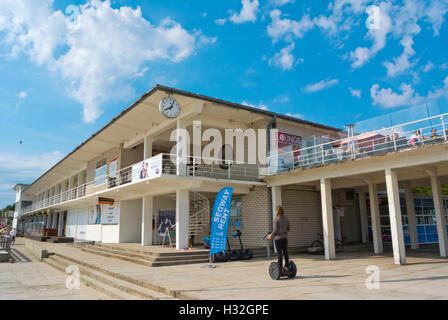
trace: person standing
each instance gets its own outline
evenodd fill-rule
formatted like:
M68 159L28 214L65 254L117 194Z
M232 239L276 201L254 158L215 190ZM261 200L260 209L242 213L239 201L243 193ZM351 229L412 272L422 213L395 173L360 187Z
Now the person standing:
M276 250L278 254L278 263L280 267L285 272L289 263L288 245L288 241L287 234L290 229L289 220L284 214L284 210L283 210L282 206L277 206L276 211L276 217L274 221L274 228L272 233L268 236L268 240L271 240L273 236ZM283 257L285 261L285 267L283 267Z
M14 245L17 232L15 228L10 232L11 241L11 245L12 244Z

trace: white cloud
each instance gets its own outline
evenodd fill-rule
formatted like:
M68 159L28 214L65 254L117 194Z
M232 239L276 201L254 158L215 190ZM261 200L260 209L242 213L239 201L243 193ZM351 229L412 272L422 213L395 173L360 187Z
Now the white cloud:
M128 98L134 94L134 90L127 82L134 78L147 63L155 61L166 61L177 63L193 55L201 45L217 42L215 38L208 38L199 31L189 32L177 22L169 18L163 19L159 25L154 25L143 18L140 8L121 7L117 10L111 7L110 1L89 0L86 4L80 7L81 13L74 24L67 25L66 18L62 12L52 10L53 0L43 0L38 3L33 0L2 0L0 7L0 30L6 33L5 42L11 49L11 57L23 52L29 55L31 60L39 65L45 65L48 69L59 72L68 83L67 88L68 94L83 105L83 117L86 122L93 122L102 114L101 107L108 101Z
M337 79L331 79L329 80L322 80L316 83L308 85L303 88L303 91L307 93L311 93L321 91L329 88L339 83L339 80Z
M274 6L281 6L285 5L289 3L293 3L296 1L294 0L270 0L269 3Z
M353 88L349 87L349 90L352 96L354 97L361 98L362 93L361 90L351 89Z
M388 108L409 105L413 97L414 93L414 89L408 84L403 83L400 87L402 93L400 94L393 92L391 88L383 89L379 90L379 84L374 84L371 88L370 92L373 100L373 105L379 104L383 106Z
M443 70L447 70L448 68L448 64L446 63L444 63L440 65L439 68Z
M401 40L401 44L404 48L403 53L398 58L394 58L392 62L387 61L383 63L387 70L387 76L394 77L402 74L406 71L414 66L417 62L409 62L409 58L415 55L415 51L412 47L414 43L412 37L406 36Z
M18 183L30 183L45 172L62 159L62 153L57 151L41 154L7 153L0 153L0 193L2 196L0 199L11 203L15 202L14 193L11 189Z
M391 10L391 4L383 2L379 5L380 18L379 16L379 29L372 28L368 30L367 37L371 39L373 43L370 48L364 47L357 47L354 51L350 52L350 59L352 62L351 66L356 69L362 66L366 63L373 57L381 50L385 47L387 35L390 33L392 24L391 23L391 19L389 15L389 11Z
M18 95L17 93L17 97L20 97L18 98L23 99L27 98L28 95L27 92L24 91L20 92Z
M244 101L240 104L244 105L264 110L269 110L268 106L264 104L260 101L258 105L251 104L246 101Z
M434 69L435 67L435 65L430 61L428 61L428 62L425 66L423 70L426 73Z
M304 115L303 114L295 113L294 114L290 113L286 113L286 115L291 117L303 119L304 117Z
M267 30L268 35L272 38L273 42L277 42L280 38L285 38L290 41L292 37L299 38L303 38L305 33L314 27L313 23L310 19L309 15L304 15L299 22L297 21L286 18L282 18L282 12L277 9L270 11L270 16L272 20L270 24L268 25Z
M239 24L247 22L255 22L257 19L257 14L259 10L259 1L257 0L243 0L241 1L242 5L242 10L238 13L233 13L229 18L229 20L236 24Z
M294 66L298 63L303 63L303 59L296 59L294 55L292 54L291 53L295 46L293 42L290 45L280 50L280 52L276 53L274 57L273 57L269 60L269 64L279 67L283 70L292 70Z
M214 20L215 24L222 26L223 25L226 23L226 19L224 18L222 19L216 19Z
M415 92L411 85L404 83L400 84L400 89L401 93L397 93L393 92L391 88L383 89L379 90L379 84L374 84L371 88L370 92L373 100L373 105L381 105L387 108L390 108L402 106L410 106L422 104L426 103L444 96L448 98L448 77L446 77L443 82L443 85L440 87L428 92L426 96L421 96Z

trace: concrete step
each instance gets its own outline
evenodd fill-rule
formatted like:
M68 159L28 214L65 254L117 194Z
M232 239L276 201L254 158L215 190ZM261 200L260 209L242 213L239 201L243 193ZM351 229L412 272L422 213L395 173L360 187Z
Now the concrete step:
M104 246L89 246L85 247L93 250L101 251L114 254L145 260L152 262L159 262L178 261L202 259L207 259L208 255L209 254L205 253L200 255L191 255L180 253L176 256L172 255L167 256L161 255L157 255L141 253L135 253L135 252L122 249L116 249Z
M134 300L137 298L134 296L126 293L120 290L88 276L80 274L80 282L89 287L102 293L106 296L112 299L119 300ZM42 261L58 270L65 273L66 265L60 263L54 260L50 257Z
M140 298L138 299L153 300L164 300L175 299L172 297L164 294L135 284L115 277L113 275L109 275L97 270L94 270L88 267L74 263L71 261L59 256L52 256L50 259L64 266L75 265L79 268L81 277L86 276L101 282L109 286L119 290L125 293L125 294L133 296L133 299Z
M191 251L179 252L174 250L171 252L159 252L155 251L143 250L132 248L126 248L127 253L128 252L133 252L139 254L155 256L161 256L165 257L169 256L188 255L192 256L197 255L205 255L208 253L205 251ZM99 243L100 244L95 244L95 246L114 249L117 250L123 250L123 247L108 244L106 245Z
M143 259L131 257L122 254L118 254L92 248L81 248L82 251L91 253L99 255L106 257L119 259L125 261L134 263L150 267L156 267L167 266L187 264L202 263L207 262L209 258L184 260L160 261L155 261L153 262L147 259Z
M106 260L100 263L93 264L86 261L96 261L102 258L95 258L99 256L94 254L88 253L79 253L75 252L55 252L54 255L55 256L63 258L77 265L86 267L92 270L98 271L106 275L108 275L142 287L158 292L166 296L171 297L178 298L191 299L191 297L187 296L184 297L183 294L177 291L169 290L163 287L154 285L150 283L133 278L124 274L109 270L109 269L98 267L102 264L107 264L107 258L103 258Z

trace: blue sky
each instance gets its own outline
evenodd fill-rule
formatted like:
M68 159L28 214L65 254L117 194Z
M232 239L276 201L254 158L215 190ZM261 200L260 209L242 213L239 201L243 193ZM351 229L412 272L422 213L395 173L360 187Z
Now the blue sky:
M149 1L2 0L0 7L0 127L0 207L13 202L14 194L11 188L17 183L27 183L32 181L157 83L278 112L337 127L436 100L444 105L448 92L447 22L448 0L368 1L364 0L304 1L297 0ZM378 28L367 29L366 22L369 16L365 9L373 4L379 9L373 22ZM78 7L79 15L65 13L68 6Z

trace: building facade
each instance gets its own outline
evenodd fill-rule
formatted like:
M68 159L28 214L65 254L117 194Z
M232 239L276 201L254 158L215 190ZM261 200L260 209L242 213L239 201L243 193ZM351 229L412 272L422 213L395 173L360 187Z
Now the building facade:
M72 237L79 241L94 241L108 243L137 242L144 246L161 244L171 240L179 250L198 243L210 230L210 214L216 194L224 187L234 187L230 220L229 235L240 220L244 245L250 247L266 246L264 235L272 230L273 213L277 205L282 205L291 223L289 246L305 248L323 232L327 260L335 257L334 238L350 243L373 241L375 253L382 253L382 241L389 241L384 235L389 231L396 263L404 263L404 246L408 244L413 248L432 239L425 230L424 241L418 227L421 221L411 191L411 187L431 184L435 191L432 212L437 230L446 229L446 203L439 187L448 173L448 147L443 115L438 123L440 136L422 142L419 150L407 144L406 134L393 128L388 131L358 135L328 126L163 86L157 85L31 184L17 186L18 202L23 202L18 213L30 234L39 234L46 230L54 235ZM179 105L178 115L172 116L163 113L163 102L167 97L175 100L166 109ZM217 139L218 135L224 137L229 129L243 134L230 141ZM437 234L442 257L445 253L446 232ZM381 194L387 198L387 212L380 210ZM407 207L406 216L401 214L401 207ZM231 245L239 244L229 236ZM409 129L415 124L402 124ZM253 141L248 133L256 133ZM253 161L254 150L258 157Z

